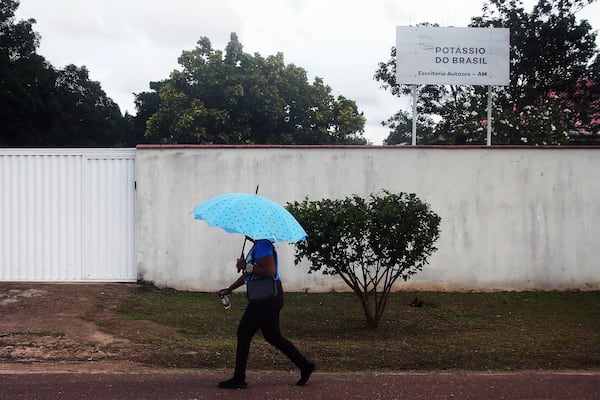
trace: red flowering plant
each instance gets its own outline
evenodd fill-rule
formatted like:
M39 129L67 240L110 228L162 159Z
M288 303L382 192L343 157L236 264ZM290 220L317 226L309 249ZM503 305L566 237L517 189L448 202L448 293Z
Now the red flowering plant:
M495 144L556 145L580 142L582 138L591 143L600 139L600 100L598 84L591 80L577 80L574 91L561 91L551 90L538 98L536 102L519 109L515 106L507 110L494 110L496 117L493 122L493 140Z
M569 118L570 109L563 106L561 100L552 92L539 98L536 103L524 106L521 110L514 106L507 112L501 113L502 117L495 124L497 133L509 140L501 140L513 144L538 145L563 144L568 141L568 133L567 122Z
M591 136L592 135L600 136L600 93L598 85L595 81L589 79L587 80L579 80L576 84L575 96L567 103L573 107L570 116L570 134L574 136L579 135Z

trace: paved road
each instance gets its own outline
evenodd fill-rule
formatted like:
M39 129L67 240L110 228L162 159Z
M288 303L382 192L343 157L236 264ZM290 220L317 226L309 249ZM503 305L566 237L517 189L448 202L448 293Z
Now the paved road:
M600 400L600 372L578 372L566 373L544 372L505 373L434 373L430 374L402 373L397 374L351 373L316 373L306 387L293 386L297 376L284 372L255 372L249 375L249 389L242 391L221 390L216 388L216 382L229 376L221 371L170 371L135 373L121 373L16 372L11 372L4 369L0 371L0 399L14 400L27 399L62 400L85 399L159 399L164 400L223 399L277 399L281 400L304 399L316 400L385 399L433 400L437 399L488 400L502 399L519 400Z

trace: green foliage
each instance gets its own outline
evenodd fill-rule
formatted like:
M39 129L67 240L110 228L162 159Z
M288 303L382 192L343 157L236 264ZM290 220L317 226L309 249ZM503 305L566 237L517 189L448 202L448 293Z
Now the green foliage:
M100 83L89 79L89 71L84 67L80 68L74 65L68 65L63 69L56 71L56 77L54 83L54 95L50 97L48 103L50 126L45 137L45 145L60 146L121 146L132 145L126 141L130 131L130 125L122 115L118 106L102 89Z
M115 146L132 145L130 138L130 119L121 115L119 107L109 98L98 83L89 79L87 68L70 65L62 69L55 69L41 56L36 53L40 39L33 29L34 19L23 21L15 21L14 13L19 5L18 1L0 0L0 120L2 124L0 130L0 146L31 147L56 146Z
M384 145L407 144L412 142L412 117L406 112L401 110L386 121L383 125L387 125L392 130L387 138L383 142ZM417 116L417 143L435 143L435 123L431 117L422 114Z
M153 115L143 114L138 118L147 122L146 138L152 142L171 143L224 144L361 144L367 143L362 136L365 120L363 114L358 112L355 102L339 95L337 99L331 95L331 88L323 83L322 79L316 77L313 84L308 83L306 70L290 64L286 65L282 53L264 58L257 53L252 55L246 53L234 32L224 52L213 49L208 38L204 37L199 40L195 49L183 52L178 61L183 69L173 71L169 79L152 85L160 100ZM149 93L137 94L136 104L139 111L155 107L155 96L148 99ZM147 100L153 101L151 107L147 107Z
M297 219L307 232L308 240L296 243L295 264L305 258L311 263L310 272L319 271L326 275L339 275L342 279L360 298L369 327L376 328L383 313L392 286L400 278L406 280L423 268L431 254L438 249L433 245L439 237L439 229L440 217L430 209L428 205L417 198L415 194L393 194L384 190L382 195L371 194L367 200L356 195L340 200L325 199L318 201L305 201L288 204L287 208Z
M552 92L563 92L569 100L576 97L578 83L590 75L590 65L597 52L595 42L596 36L587 20L577 21L575 12L594 0L539 0L530 13L526 12L520 1L491 0L484 7L483 16L472 19L472 26L491 27L511 27L511 86L496 88L495 117L499 122L495 134L495 143L500 144L563 144L569 142L569 132L580 128L576 119L571 118L565 113L573 112L585 114L584 119L588 117L589 111L581 108L586 102L573 101L570 108L566 106L566 102L561 105L553 99Z
M581 82L592 82L598 85L598 60L595 40L596 35L587 20L576 20L576 12L596 0L539 0L530 13L526 12L520 0L490 0L484 3L482 16L472 18L471 27L510 27L510 40L511 74L509 87L495 87L493 117L493 144L560 144L573 142L573 135L579 136L583 131L592 141L600 138L600 129L591 122L597 120L593 115L600 115L600 107L590 107L580 92ZM436 122L433 135L425 135L419 143L443 142L450 143L484 144L487 130L487 88L479 86L421 85L418 89L418 113L433 116ZM395 80L395 48L392 48L390 61L380 64L374 78L381 83L383 88L398 96L409 95L411 86L397 84ZM392 119L385 123L393 129L390 135L397 135L397 127ZM560 93L563 101L558 102L550 97L552 93ZM588 91L593 97L600 94L596 86Z

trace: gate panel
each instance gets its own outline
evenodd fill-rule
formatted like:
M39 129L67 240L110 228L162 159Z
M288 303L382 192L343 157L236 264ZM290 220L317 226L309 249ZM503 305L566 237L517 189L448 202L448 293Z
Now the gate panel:
M87 188L85 195L86 213L85 264L87 268L84 279L89 280L136 281L135 264L135 236L134 219L135 193L134 189L135 181L134 158L88 158L86 162Z
M136 281L134 240L135 202L134 177L135 149L0 149L0 281Z

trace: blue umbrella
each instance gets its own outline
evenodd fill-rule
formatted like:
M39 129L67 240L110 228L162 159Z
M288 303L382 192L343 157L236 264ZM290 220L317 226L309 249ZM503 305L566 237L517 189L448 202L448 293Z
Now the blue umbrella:
M306 239L306 232L292 215L281 205L269 199L255 194L237 193L230 193L214 197L196 206L193 212L196 219L204 220L211 226L217 226L230 233L241 233L255 240L262 239L267 239L274 242L288 241L292 243Z

